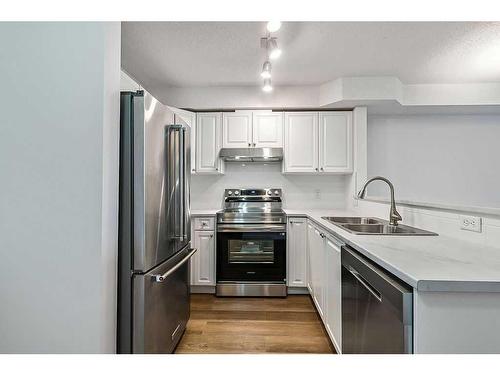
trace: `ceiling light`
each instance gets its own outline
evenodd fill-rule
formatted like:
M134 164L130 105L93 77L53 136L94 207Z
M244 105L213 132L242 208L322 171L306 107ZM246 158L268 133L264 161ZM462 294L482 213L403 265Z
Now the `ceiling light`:
M277 43L276 38L271 38L268 40L268 44L269 58L272 59L276 59L280 56L282 52L278 47Z
M274 89L273 88L271 84L271 80L269 79L265 79L264 81L264 85L262 89L265 92L270 92Z
M262 71L261 73L261 77L265 79L270 78L271 78L271 63L268 61L266 61L263 65Z
M269 21L267 24L267 30L270 32L275 32L279 30L281 26L281 22L279 21Z

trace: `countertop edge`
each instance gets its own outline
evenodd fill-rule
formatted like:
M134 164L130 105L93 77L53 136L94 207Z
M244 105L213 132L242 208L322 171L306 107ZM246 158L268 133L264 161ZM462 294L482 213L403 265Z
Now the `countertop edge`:
M461 281L453 280L420 280L407 273L404 272L362 247L350 240L342 234L342 229L336 230L319 221L314 217L306 213L295 213L286 213L287 217L305 217L317 224L331 235L338 238L347 245L350 246L377 264L405 282L419 292L500 292L500 282L492 281L469 281L465 280Z

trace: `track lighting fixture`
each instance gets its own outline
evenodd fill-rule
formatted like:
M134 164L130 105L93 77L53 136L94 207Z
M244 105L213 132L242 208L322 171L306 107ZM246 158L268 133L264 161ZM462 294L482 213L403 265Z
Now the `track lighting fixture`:
M273 89L271 82L271 79L267 78L269 79L264 79L264 85L262 89L265 92L271 92Z
M278 48L277 41L277 37L272 37L270 33L279 30L281 26L281 22L277 21L271 21L266 24L268 32L266 37L261 38L261 47L265 49L267 58L262 67L261 76L264 80L262 90L268 93L272 91L273 89L271 81L271 72L272 66L270 60L276 59L280 56L282 51Z
M265 61L262 68L261 77L265 79L270 78L271 78L271 64L269 61Z
M267 30L270 32L275 32L279 30L281 26L281 22L279 21L269 21L267 24Z
M268 48L269 58L274 60L275 59L279 58L282 52L278 47L276 38L269 38L268 41Z

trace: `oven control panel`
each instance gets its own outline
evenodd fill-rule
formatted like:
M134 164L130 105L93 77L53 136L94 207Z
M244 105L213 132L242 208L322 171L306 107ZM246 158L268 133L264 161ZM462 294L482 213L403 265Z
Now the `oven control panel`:
M282 197L282 190L279 188L273 188L257 189L247 188L245 189L225 189L224 197L260 197L264 198L269 197Z

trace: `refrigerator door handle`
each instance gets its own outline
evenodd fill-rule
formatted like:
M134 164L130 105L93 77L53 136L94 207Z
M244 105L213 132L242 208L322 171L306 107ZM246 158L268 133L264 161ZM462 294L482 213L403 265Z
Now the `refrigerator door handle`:
M162 275L153 275L152 277L155 282L162 282L166 279L185 263L192 257L197 250L196 248L193 248L182 260L169 270L165 273Z
M182 219L181 212L182 202L180 201L180 197L177 196L180 188L177 182L181 180L181 169L182 167L179 155L180 146L180 131L183 127L179 125L169 125L167 132L168 136L167 141L167 155L169 188L168 197L168 227L174 229L169 233L173 233L171 238L178 239L182 239L183 237ZM175 132L175 138L171 138Z
M182 186L180 188L180 197L179 201L181 210L179 210L180 236L180 240L183 241L187 238L186 231L185 215L186 213L186 205L185 198L186 194L185 189L186 189L185 178L186 180L185 166L186 162L185 157L185 129L181 127L179 130L179 181L182 182Z

